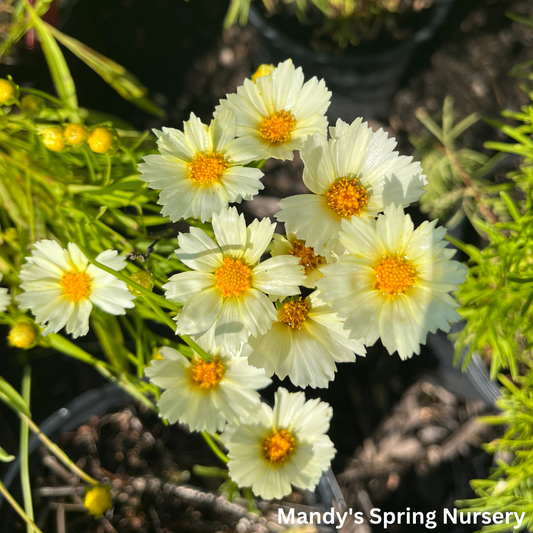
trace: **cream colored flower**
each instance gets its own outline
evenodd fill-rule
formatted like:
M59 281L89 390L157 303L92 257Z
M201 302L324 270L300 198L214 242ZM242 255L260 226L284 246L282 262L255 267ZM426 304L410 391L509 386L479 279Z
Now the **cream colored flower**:
M285 256L270 258L263 262L258 262L271 241L275 226L267 219L260 221L256 220L247 227L244 216L239 214L235 208L228 208L213 216L213 226L216 242L199 228L191 228L189 234L180 234L178 240L179 248L176 252L178 258L193 271L174 274L165 286L167 299L185 304L177 317L177 333L192 335L196 338L206 334L213 326L216 346L224 345L228 353L236 354L250 334L254 336L265 333L269 329L276 317L275 310L266 294L284 297L300 293L298 286L304 282L304 274L297 257Z
M11 302L11 297L7 288L0 288L0 312L5 312L10 304ZM2 280L3 276L0 272L0 281Z
M331 94L326 88L324 80L318 81L316 77L304 83L304 76L301 68L295 68L290 59L282 63L269 74L256 78L255 82L247 78L242 86L238 87L236 94L228 94L227 99L221 101L215 112L215 118L229 108L235 112L237 123L237 136L245 138L264 154L264 158L271 157L284 160L293 160L293 150L299 150L307 136L319 131L325 133L327 126L326 110L329 106Z
M262 151L247 139L235 139L236 129L236 118L232 110L226 110L215 118L209 126L203 124L195 115L191 114L190 120L184 123L184 131L164 127L162 132L154 130L158 138L159 155L149 155L144 158L145 163L139 164L140 178L149 183L150 188L161 190L158 203L163 206L161 213L175 222L183 218L194 217L206 221L230 203L240 203L243 199L250 200L264 187L260 180L263 175L262 170L243 166L262 157Z
M375 132L359 118L349 125L338 119L336 126L331 128L329 142L322 133L317 133L307 139L300 154L304 163L303 181L313 194L296 195L284 199L278 204L281 209L276 216L279 221L284 222L287 232L294 232L299 239L304 239L308 246L314 247L316 253L324 255L331 251L341 254L344 250L338 239L342 220L357 217L375 217L389 202L406 206L420 198L424 193L423 187L427 182L419 162L412 162L412 157L400 156L394 150L397 142L381 129Z
M328 404L317 399L306 401L304 392L290 393L281 387L276 393L274 410L263 403L251 419L238 425L228 425L221 437L229 451L229 473L232 480L242 487L250 486L255 494L266 499L280 498L292 492L291 484L302 489L313 490L324 472L329 466L336 452L332 442L326 434L332 414L332 409Z
M146 368L146 373L155 384L165 389L158 403L161 415L172 423L179 422L188 425L192 431L206 431L212 434L223 429L227 421L238 424L240 420L254 415L260 407L260 396L257 390L268 386L271 382L262 371L248 365L246 358L226 355L223 349L208 351L214 357L209 363L196 354L191 361L174 348L164 347L160 351L162 359L153 360L150 367Z
M436 222L423 222L416 230L409 215L404 215L403 207L390 204L377 220L354 217L349 221L343 219L340 241L347 251L337 262L323 268L324 277L317 282L322 298L331 303L333 310L346 319L346 328L350 330L350 338L364 337L367 345L372 345L379 337L391 355L397 350L401 358L405 359L420 353L420 344L425 344L428 331L434 333L438 329L449 332L450 323L459 320L459 314L454 310L459 306L450 295L465 280L467 269L457 261L450 260L456 251L446 247L446 242L442 240L446 232L444 228L435 228Z
M299 258L299 263L304 269L306 278L303 286L307 288L314 288L317 280L322 277L320 269L327 262L325 257L314 253L314 249L306 245L305 241L296 238L296 235L290 233L285 237L278 234L274 234L273 239L272 257L284 255L291 255Z
M114 315L125 314L125 309L135 307L132 301L134 297L127 288L125 283L91 264L74 243L69 243L67 249L63 249L56 241L42 240L37 242L31 256L27 257L20 274L21 287L25 291L17 297L21 309L30 309L35 316L35 322L44 327L43 335L58 331L66 326L66 331L75 338L87 334L89 327L89 318L93 304ZM113 250L107 250L98 255L97 261L117 271L123 269L126 265L125 259Z
M272 328L263 335L249 338L249 346L245 347L242 355L247 355L250 364L259 368L264 368L267 376L276 374L281 380L288 376L293 384L302 387L327 387L329 382L334 379L337 362L355 362L355 354L365 355L366 351L363 343L359 340L349 339L347 331L343 329L344 321L331 311L331 307L320 300L318 290L306 298L293 299L281 305Z

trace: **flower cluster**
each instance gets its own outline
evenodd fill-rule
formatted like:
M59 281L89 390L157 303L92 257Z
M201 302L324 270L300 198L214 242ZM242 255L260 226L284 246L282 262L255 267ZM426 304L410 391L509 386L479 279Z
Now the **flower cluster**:
M178 234L176 256L180 269L159 286L174 313L175 331L187 344L161 347L145 371L152 384L165 390L157 401L163 418L188 425L190 429L217 436L227 449L231 480L266 498L280 498L291 491L291 485L312 490L336 452L326 434L333 411L326 403L278 388L273 408L262 402L258 391L270 385L274 375L299 387L327 387L335 376L338 363L353 362L380 338L390 355L397 351L402 360L419 353L429 331L450 330L450 323L459 318L451 293L464 281L466 268L451 259L454 253L443 241L445 230L428 221L416 228L403 209L420 198L427 182L419 163L394 151L396 144L383 130L374 131L360 118L349 124L339 120L328 132L326 114L330 96L323 80L304 80L303 71L288 60L275 67L264 67L218 105L208 126L193 114L180 131L169 127L156 132L159 153L146 156L139 166L140 178L159 193L160 213L174 222L189 219L190 231ZM112 315L121 315L154 286L150 272L132 273L130 286L119 272L128 266L124 257L109 249L91 261L73 242L65 249L52 239L38 242L20 272L22 294L16 297L21 309L30 309L44 336L64 329L74 337L87 334L93 305ZM270 219L247 221L232 204L251 199L263 188L261 166L266 158L291 159L298 149L304 164L303 181L310 193L282 199L276 218L285 225L286 235L274 235L276 225ZM174 324L152 301L146 313ZM10 305L9 297L0 289L0 310Z

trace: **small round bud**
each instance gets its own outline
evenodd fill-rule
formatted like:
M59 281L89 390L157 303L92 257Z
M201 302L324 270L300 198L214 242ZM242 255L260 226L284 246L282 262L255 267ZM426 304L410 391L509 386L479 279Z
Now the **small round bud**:
M18 88L11 80L5 79L0 79L0 106L8 106L13 105L18 97L19 92Z
M65 128L64 133L65 141L70 145L75 146L79 146L85 142L88 138L89 134L88 130L86 126L82 124L68 124Z
M87 489L84 499L84 504L90 514L98 518L111 509L113 505L109 485L102 485L98 484Z
M151 274L145 271L140 270L133 273L130 277L131 280L140 285L148 290L152 290L154 285ZM128 288L134 296L141 296L142 294L140 291L133 287L128 285Z
M258 78L269 75L275 70L275 66L271 64L261 64L251 78L253 82L256 82Z
M43 141L46 148L51 151L58 152L62 151L65 147L65 142L63 129L57 125L52 127L48 128L42 132L43 137Z
M6 228L3 234L5 240L9 242L15 241L20 238L19 237L19 233L16 228L12 227L7 227L9 228Z
M120 142L116 129L105 126L98 126L93 129L89 136L88 142L90 149L94 152L99 154L114 153L118 148Z
M45 102L43 98L35 95L30 94L24 96L21 101L21 104L24 111L30 115L35 116L39 114L45 107Z
M34 342L36 338L36 332L35 328L31 323L22 322L13 326L10 331L8 335L8 341L10 345L14 347L26 349L30 347Z

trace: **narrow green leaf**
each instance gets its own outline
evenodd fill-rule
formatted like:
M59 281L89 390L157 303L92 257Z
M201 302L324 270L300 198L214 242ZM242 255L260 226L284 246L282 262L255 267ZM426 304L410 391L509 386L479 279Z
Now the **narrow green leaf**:
M15 458L15 456L8 454L1 446L0 449L0 462L4 462L5 463L13 461Z
M2 401L17 412L20 412L28 416L31 416L29 409L22 397L4 378L0 377L0 401Z
M129 101L138 107L154 115L164 117L166 112L146 97L148 91L135 76L128 71L121 65L99 53L75 39L63 33L47 23L45 23L49 31L57 40L71 51L76 56L83 61L99 75L116 91L125 99Z
M28 0L23 0L26 8L30 16L31 22L37 33L42 45L44 54L48 64L57 93L66 106L74 112L78 109L78 104L75 86L64 56L49 29L49 25L43 22L29 3Z

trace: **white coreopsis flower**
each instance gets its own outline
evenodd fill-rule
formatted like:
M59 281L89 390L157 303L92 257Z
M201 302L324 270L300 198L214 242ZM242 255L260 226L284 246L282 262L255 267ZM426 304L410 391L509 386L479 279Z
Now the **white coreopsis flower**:
M267 295L284 297L300 293L298 286L304 282L303 270L299 265L298 257L280 256L258 262L271 241L275 226L267 219L260 221L256 220L247 227L244 216L239 214L235 208L221 210L220 215L213 215L213 229L216 242L199 228L191 228L189 234L180 234L178 240L179 248L176 252L179 259L194 271L175 274L164 287L168 299L185 304L177 317L177 333L192 335L197 338L214 328L215 346L224 346L228 353L236 354L250 334L254 336L265 333L277 316Z
M332 312L331 308L320 299L318 290L305 299L297 298L282 304L278 312L277 319L265 335L250 338L242 355L248 355L249 363L259 368L264 368L267 376L277 375L283 380L287 375L295 386L327 387L329 381L333 380L337 362L355 362L355 354L365 355L366 351L362 340L348 339L348 331L344 330L344 321Z
M193 113L184 126L184 132L171 128L163 128L163 132L155 130L160 154L146 156L139 166L140 178L148 183L151 188L161 190L158 203L163 206L161 213L174 221L189 217L200 218L203 222L211 219L213 213L217 213L230 203L250 200L264 187L260 180L263 175L262 170L243 166L262 157L262 151L247 139L236 139L236 117L232 110L227 110L216 117L209 126L204 124Z
M326 434L332 414L332 409L328 404L317 399L306 401L304 392L290 393L281 387L276 393L274 410L263 403L253 418L238 425L228 425L222 436L229 458L228 468L231 479L240 486L251 486L253 493L267 499L280 498L292 492L291 484L299 488L313 490L336 453L333 444Z
M125 314L125 309L134 307L133 301L134 297L127 288L126 284L108 273L89 263L76 244L70 242L67 249L63 249L57 242L50 240L42 240L37 242L31 256L27 257L19 276L22 281L21 288L25 291L17 297L21 309L30 309L35 316L35 321L44 327L43 335L57 332L66 326L66 331L75 338L86 335L89 329L89 318L93 304L114 315ZM122 270L126 265L125 257L117 255L116 250L107 250L98 255L97 261L116 271Z
M7 288L0 288L0 312L5 312L10 304L11 302L11 297ZM2 280L3 276L0 272L0 281Z
M427 182L419 162L412 162L412 157L400 156L394 150L397 142L381 129L375 132L359 118L350 125L339 119L335 127L331 127L329 140L320 132L307 139L301 151L301 156L305 166L303 176L304 183L313 194L296 195L284 199L278 204L281 209L276 215L278 220L284 222L287 231L295 233L299 239L303 239L320 254L325 255L329 250L341 254L344 250L338 239L342 220L357 217L375 217L389 202L406 206L420 198L425 192L422 188Z
M215 117L230 108L235 112L237 123L237 136L247 138L259 150L264 153L265 158L271 157L284 160L293 160L293 150L299 150L307 136L319 131L325 132L327 127L326 111L329 106L331 94L327 89L324 80L318 81L316 76L304 83L304 76L301 68L296 68L290 59L282 63L269 74L256 78L255 82L247 78L242 86L238 87L236 94L228 94L226 100L222 100L215 112Z
M288 233L286 237L278 234L274 234L273 239L273 246L271 254L274 257L282 255L290 255L300 258L299 264L304 268L306 278L303 286L307 288L314 288L317 280L322 277L320 270L322 266L326 264L326 258L318 254L315 254L313 248L306 245L305 240L297 239L295 234Z
M260 407L260 397L257 390L268 386L271 382L262 371L248 365L246 358L225 355L223 349L210 351L213 361L207 362L195 353L192 361L173 348L164 347L160 351L162 359L153 360L150 367L146 368L146 373L155 384L165 389L158 402L161 415L172 423L179 422L188 425L192 431L206 431L212 434L223 429L227 421L238 424L240 420L254 415Z
M455 309L459 306L448 293L456 290L465 279L467 270L460 262L451 260L455 251L446 247L446 242L442 240L446 232L445 228L435 228L436 222L423 222L416 230L409 215L404 215L402 207L391 204L385 208L385 212L376 219L364 220L354 216L350 221L343 219L340 240L347 251L337 262L323 268L324 277L317 282L322 298L331 304L333 310L346 319L346 326L352 338L364 337L367 345L372 345L379 337L391 355L397 350L401 358L405 359L420 353L420 344L425 344L428 331L433 333L438 329L449 332L450 324L460 318Z

